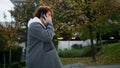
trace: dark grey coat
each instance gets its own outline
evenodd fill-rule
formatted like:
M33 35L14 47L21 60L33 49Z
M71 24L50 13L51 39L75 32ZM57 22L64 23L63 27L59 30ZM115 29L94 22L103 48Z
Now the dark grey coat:
M35 22L31 23L28 29L27 47L26 56L26 67L29 68L63 68L63 66L55 49L52 41L54 33L54 30L53 25L54 24L50 23L45 24L46 28L45 28L38 22Z

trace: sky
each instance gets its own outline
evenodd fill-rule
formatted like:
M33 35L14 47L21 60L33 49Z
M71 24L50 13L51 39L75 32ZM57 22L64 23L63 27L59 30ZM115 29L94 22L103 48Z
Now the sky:
M0 22L10 22L14 19L11 18L11 14L7 11L9 10L13 10L14 5L12 3L10 0L1 0L0 3ZM5 20L4 18L4 13L6 16Z

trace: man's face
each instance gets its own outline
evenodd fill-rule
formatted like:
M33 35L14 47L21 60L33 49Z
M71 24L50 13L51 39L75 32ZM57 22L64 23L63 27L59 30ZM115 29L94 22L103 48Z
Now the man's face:
M51 17L52 15L50 11L49 10L46 14L46 16L50 17L49 16Z
M42 17L42 22L44 23L48 22L52 22L52 15L50 11L49 10L46 14L46 16L44 20Z

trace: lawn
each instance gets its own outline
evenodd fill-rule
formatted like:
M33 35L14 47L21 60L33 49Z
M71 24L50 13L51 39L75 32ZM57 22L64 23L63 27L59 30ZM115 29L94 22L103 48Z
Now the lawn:
M93 62L91 57L75 58L61 58L62 62L65 66L67 64L78 63L79 62L84 64L87 65L99 65L112 64L120 64L120 60L119 62L120 58L120 42L118 43L108 44L103 46L104 48L103 52L104 50L103 54L98 53L96 56L96 62Z
M120 42L118 43L107 44L102 47L104 48L103 52L104 50L103 54L97 53L96 56L96 62L93 62L91 57L86 57L72 58L61 58L61 60L63 64L64 65L76 63L80 63L79 62L84 64L87 65L100 65L113 64L120 64ZM25 68L25 62L22 62L22 64L23 68Z

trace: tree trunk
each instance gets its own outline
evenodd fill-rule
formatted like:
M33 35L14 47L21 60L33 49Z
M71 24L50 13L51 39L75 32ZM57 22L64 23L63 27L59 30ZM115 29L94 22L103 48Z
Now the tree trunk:
M92 25L90 25L88 26L90 35L91 47L91 53L93 61L96 62L95 54L95 50L93 42L93 38L92 29Z
M99 30L98 30L96 38L97 38L97 51L101 51L101 53L103 53L103 49L102 42L101 31L99 27Z
M11 68L11 66L12 54L11 55L12 51L11 53L11 48L9 48L9 68Z
M4 51L3 57L4 65L3 63L4 66L2 67L6 68L6 58L5 53Z

